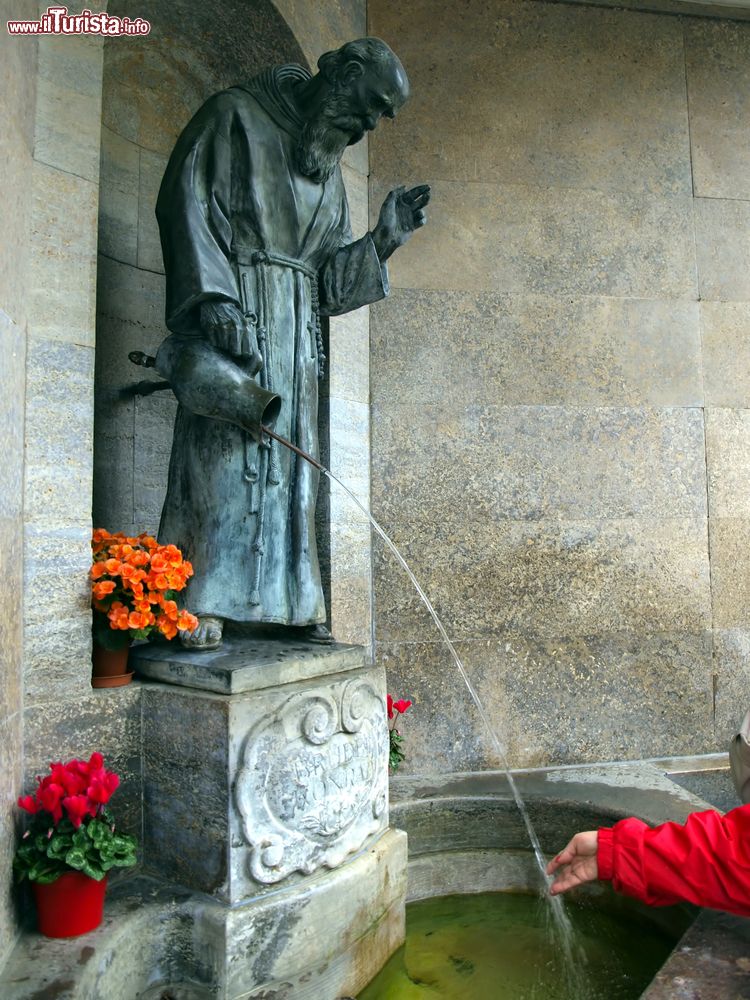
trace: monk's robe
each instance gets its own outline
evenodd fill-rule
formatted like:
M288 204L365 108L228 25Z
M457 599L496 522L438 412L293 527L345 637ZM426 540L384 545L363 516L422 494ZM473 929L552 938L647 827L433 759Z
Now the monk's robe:
M288 66L267 71L248 83L217 94L206 102L181 134L166 169L157 204L167 284L166 323L178 348L187 338L206 337L200 326L200 304L213 299L237 304L255 332L264 363L256 378L263 387L279 394L283 403L273 429L317 459L318 455L318 383L323 363L320 317L341 314L385 297L389 280L369 234L353 243L347 201L339 166L322 185L299 174L294 153L303 124L292 97L292 87L310 76L302 67ZM302 625L324 622L326 617L315 538L315 510L319 473L280 444L259 443L233 424L197 415L180 406L176 417L167 491L159 531L159 541L177 544L195 568L183 601L193 613L214 615L234 621Z

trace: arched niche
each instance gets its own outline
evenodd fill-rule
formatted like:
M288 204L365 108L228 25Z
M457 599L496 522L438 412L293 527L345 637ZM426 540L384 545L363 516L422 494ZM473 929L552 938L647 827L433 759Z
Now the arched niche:
M124 388L149 375L128 360L128 353L136 349L153 355L167 332L164 323L164 275L154 206L167 159L181 130L204 101L214 93L250 77L269 65L294 62L306 65L305 56L288 26L269 0L210 0L198 3L187 0L114 0L108 7L112 15L146 18L152 25L148 37L108 39L104 47L97 295L93 517L95 525L132 533L157 530L164 495L176 402L171 391L136 397L122 393Z

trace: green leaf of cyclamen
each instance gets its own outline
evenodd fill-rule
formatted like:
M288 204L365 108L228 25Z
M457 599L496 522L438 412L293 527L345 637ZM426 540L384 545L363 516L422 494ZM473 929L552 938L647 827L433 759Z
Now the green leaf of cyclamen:
M19 847L16 853L16 859L22 864L29 866L34 863L39 854L34 844L26 843Z
M41 859L29 870L28 877L30 881L37 882L41 884L49 884L57 879L62 871L59 865L51 864Z
M104 869L92 863L87 861L82 868L83 873L89 877L99 882L104 877L106 873Z
M74 846L85 850L88 846L88 842L89 838L87 832L87 827L82 825L73 835L72 842Z
M61 836L53 836L49 842L47 849L47 856L51 858L60 859L64 858L71 846L70 838Z
M34 881L41 885L50 884L56 881L64 871L64 869L55 869L57 870L44 872L36 878L32 878L29 875L31 881Z
M65 863L76 870L80 870L83 868L87 861L85 853L81 849L74 847L65 855Z
M95 819L88 825L89 835L95 840L110 837L112 836L110 825L105 822L101 819Z

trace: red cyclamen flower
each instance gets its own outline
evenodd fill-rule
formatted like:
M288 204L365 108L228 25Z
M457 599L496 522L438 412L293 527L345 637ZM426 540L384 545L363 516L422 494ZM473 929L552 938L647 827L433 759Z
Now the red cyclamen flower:
M63 805L72 824L77 830L81 825L82 821L90 812L90 805L88 797L84 795L67 796L63 801Z
M28 794L27 796L18 798L17 800L19 807L32 814L37 814L39 807L34 797Z
M93 779L87 790L87 794L93 803L106 804L119 785L119 779L118 775L112 772L107 772L102 770L102 774L97 774Z
M37 805L51 814L54 822L56 825L62 817L62 810L61 801L65 795L65 789L60 785L51 782L41 785L37 792Z
M387 696L387 708L388 718L391 719L394 717L393 707L394 701L392 696L389 693Z
M412 704L411 700L402 699L396 702L393 702L393 708L400 714L404 714Z
M60 762L51 763L50 768L51 774L43 779L41 783L42 787L47 785L53 783L62 787L67 795L75 795L84 791L86 786L86 779L73 766L79 763L76 761L71 761L68 765L64 765Z
M49 763L50 774L44 777L37 777L37 788L35 796L18 797L18 806L33 815L43 811L51 814L53 826L57 826L63 816L63 811L77 829L87 816L96 817L104 804L108 802L120 782L118 775L105 769L102 755L95 751L88 761L74 759L64 764L60 761Z

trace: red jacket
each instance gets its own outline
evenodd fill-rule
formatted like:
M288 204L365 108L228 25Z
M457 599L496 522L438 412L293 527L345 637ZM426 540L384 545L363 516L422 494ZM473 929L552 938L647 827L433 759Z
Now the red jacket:
M611 880L615 889L655 906L668 905L685 901L750 917L750 804L733 809L724 815L711 811L691 814L684 825L669 821L652 829L636 818L623 819L612 827L598 830L598 878Z

